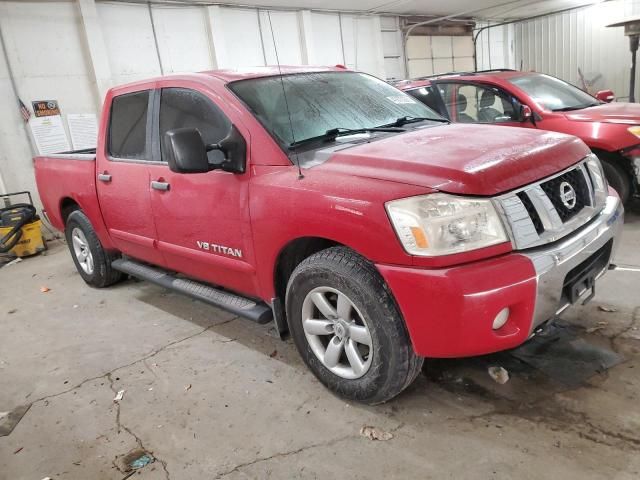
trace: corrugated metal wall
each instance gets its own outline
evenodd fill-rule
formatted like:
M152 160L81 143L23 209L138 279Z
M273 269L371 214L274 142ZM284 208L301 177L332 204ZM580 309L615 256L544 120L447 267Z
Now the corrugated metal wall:
M621 100L628 96L628 92L630 56L628 39L624 37L622 28L607 28L606 25L640 14L640 0L617 0L559 14L546 16L538 19L513 24L513 42L510 62L514 68L548 73L580 86L585 82L589 90L595 91L606 88L611 88ZM581 79L579 69L583 74Z

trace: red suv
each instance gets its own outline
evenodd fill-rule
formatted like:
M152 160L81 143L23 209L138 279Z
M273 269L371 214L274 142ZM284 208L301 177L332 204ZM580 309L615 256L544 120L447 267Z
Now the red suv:
M640 105L620 102L611 103L615 96L610 90L598 92L595 97L560 79L540 73L509 70L493 70L468 73L453 73L400 82L395 85L453 122L497 124L540 129L571 134L581 138L601 160L609 182L625 202L632 196L640 196Z

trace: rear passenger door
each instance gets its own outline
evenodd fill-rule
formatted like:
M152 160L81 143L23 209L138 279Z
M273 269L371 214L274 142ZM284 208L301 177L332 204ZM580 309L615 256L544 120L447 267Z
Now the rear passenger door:
M165 161L162 139L166 131L178 128L198 128L206 145L217 143L229 134L231 121L225 112L205 93L194 88L168 87L159 91L158 113L156 126L161 164L151 167L151 181L160 187L152 187L151 199L158 238L158 247L162 252L168 267L192 277L223 286L248 295L255 295L252 240L248 207L248 180L251 173L237 174L215 169L206 173L188 174L172 172ZM208 153L210 163L220 163L224 157L220 151L214 150Z
M149 182L149 166L153 161L151 138L153 95L153 89L144 89L115 96L105 107L110 109L109 124L104 152L97 152L97 192L104 221L114 245L125 254L155 264L162 264L164 258L155 247L156 233L152 215Z

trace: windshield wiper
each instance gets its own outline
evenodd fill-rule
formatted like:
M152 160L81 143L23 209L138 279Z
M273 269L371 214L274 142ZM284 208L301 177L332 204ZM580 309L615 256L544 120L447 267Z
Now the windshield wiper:
M302 145L317 142L329 142L334 140L338 137L343 136L371 132L390 132L394 133L404 132L405 130L400 128L389 126L382 126L380 127L375 127L354 129L339 127L327 130L324 134L296 141L289 144L288 148L292 150Z
M400 127L407 124L425 121L432 121L444 123L451 123L450 121L444 118L434 117L420 117L404 116L396 119L396 121L389 124L383 125L380 127Z
M593 103L590 103L586 104L574 106L570 106L556 109L551 110L557 112L561 112L579 110L595 106L597 106L600 104Z

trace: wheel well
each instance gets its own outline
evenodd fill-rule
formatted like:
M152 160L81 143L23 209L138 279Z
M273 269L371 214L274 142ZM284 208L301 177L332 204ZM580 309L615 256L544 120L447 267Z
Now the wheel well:
M297 266L304 260L315 253L334 246L340 246L340 243L320 237L303 237L292 241L283 248L278 257L274 274L275 294L284 306L287 285L291 275Z
M79 204L71 198L67 197L62 200L60 205L61 217L64 225L66 225L67 219L72 212L80 209Z
M619 167L623 173L627 175L629 181L629 185L632 193L638 193L638 186L635 175L634 168L630 159L616 152L609 152L604 150L592 148L593 153L602 160L606 160L613 165Z

